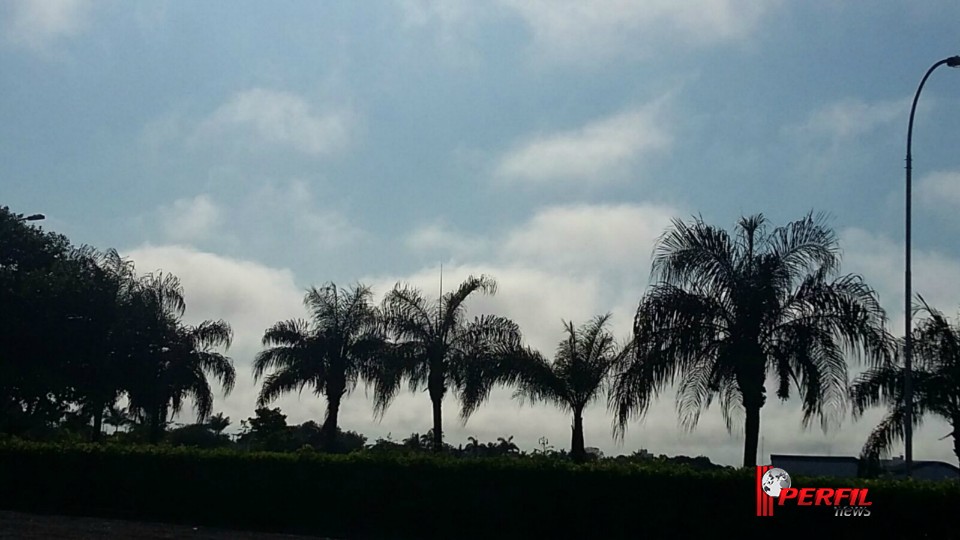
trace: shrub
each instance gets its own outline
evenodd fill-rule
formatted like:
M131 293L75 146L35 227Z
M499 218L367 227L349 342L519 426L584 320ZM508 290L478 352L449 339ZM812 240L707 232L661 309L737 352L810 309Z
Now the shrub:
M746 531L760 526L807 525L820 515L807 508L780 508L772 519L755 517L755 474L737 469L695 470L691 467L653 460L649 463L592 462L578 465L567 460L499 458L477 460L422 454L397 455L368 452L339 455L307 451L291 453L243 452L228 449L204 450L191 448L73 445L0 442L0 507L32 511L70 513L324 535L340 538L563 538L686 537ZM911 535L950 522L960 496L958 483L906 482L794 478L796 485L827 487L842 485L871 488L874 515L864 520L829 518L827 532L856 537L882 526L889 535L891 525L909 527Z

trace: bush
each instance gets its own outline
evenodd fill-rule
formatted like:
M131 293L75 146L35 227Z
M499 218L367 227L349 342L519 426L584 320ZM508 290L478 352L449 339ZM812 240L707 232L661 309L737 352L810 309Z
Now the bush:
M764 526L807 525L816 521L813 509L781 508L773 518L756 518L754 472L735 469L703 470L656 461L647 464L600 461L577 465L567 460L499 458L477 460L419 454L385 456L370 452L336 455L315 452L277 453L162 447L70 445L0 442L0 507L30 511L69 513L323 535L340 538L587 538L685 537L737 533ZM830 519L821 532L857 537L881 526L887 535L898 526L909 527L910 537L952 521L952 513L960 499L960 487L955 483L898 482L860 479L842 485L869 488L875 514L868 519ZM837 480L794 478L797 485L830 487L840 485ZM791 529L780 529L778 539Z

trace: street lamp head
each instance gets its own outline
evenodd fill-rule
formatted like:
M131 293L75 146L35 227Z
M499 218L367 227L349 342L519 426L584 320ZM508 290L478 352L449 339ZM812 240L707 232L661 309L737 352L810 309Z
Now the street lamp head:
M957 68L955 67L960 67L960 56L954 56L947 59L946 60L947 66Z
M46 219L44 214L38 214L40 213L36 214L33 214L22 219L25 221L37 221Z

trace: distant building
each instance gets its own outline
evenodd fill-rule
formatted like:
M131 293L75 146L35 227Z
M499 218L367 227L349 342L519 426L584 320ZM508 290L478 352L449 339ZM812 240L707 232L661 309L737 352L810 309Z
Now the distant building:
M811 476L825 476L841 478L855 478L860 476L860 460L853 457L833 456L771 454L771 465L786 470L790 475ZM928 480L952 480L960 478L960 468L948 463L936 461L919 461L915 460L913 464L912 478ZM901 478L905 476L903 456L893 459L880 461L881 477Z
M918 461L914 460L911 475L914 478L928 480L952 480L960 478L960 468L951 464L937 461ZM900 457L889 460L881 460L881 466L885 472L885 476L897 478L902 478L906 476L905 471L905 463L901 455Z
M855 478L859 476L859 459L851 457L831 456L791 455L771 454L771 466L783 469L792 475L811 476L828 476L842 478Z

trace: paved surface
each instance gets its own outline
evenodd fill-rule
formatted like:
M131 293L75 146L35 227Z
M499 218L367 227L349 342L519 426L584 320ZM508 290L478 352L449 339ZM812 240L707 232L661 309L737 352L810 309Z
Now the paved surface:
M145 539L149 540L172 539L217 540L318 540L318 537L312 537L277 534L259 533L155 523L147 523L95 518L60 516L39 515L5 511L0 511L0 539L40 539L63 540L123 539Z

